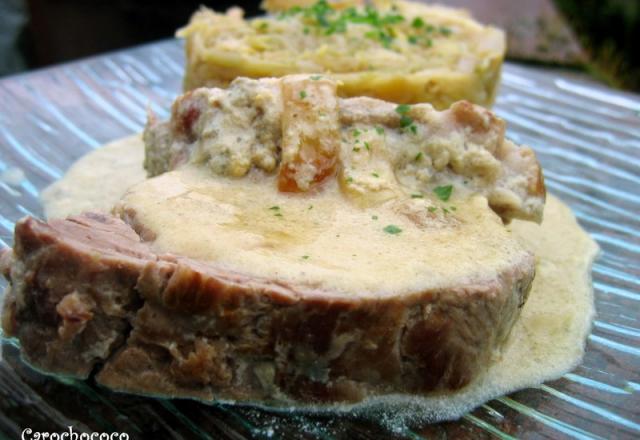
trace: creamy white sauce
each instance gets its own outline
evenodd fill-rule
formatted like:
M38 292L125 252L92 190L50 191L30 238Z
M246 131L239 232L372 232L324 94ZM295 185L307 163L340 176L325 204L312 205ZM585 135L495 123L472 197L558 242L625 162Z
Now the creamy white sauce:
M116 140L82 157L72 165L63 178L46 188L40 195L46 218L61 218L87 211L109 212L113 206L122 196L129 187L136 183L143 181L147 177L142 165L144 157L144 146L140 135L134 135L122 139Z
M537 272L529 298L503 352L496 355L495 361L484 376L462 391L442 397L422 398L395 395L375 400L373 404L384 410L393 405L393 415L432 420L455 419L474 407L491 398L562 376L581 361L595 311L590 274L591 264L598 250L597 245L577 223L569 208L551 194L547 200L542 225L515 220L508 228L517 239L537 255ZM137 136L106 145L78 161L64 178L47 190L43 202L48 216L65 216L86 210L109 211L129 185L145 179L141 167L143 146ZM256 210L264 209L266 200L256 200ZM117 186L105 185L105 181L117 183ZM372 409L370 403L365 410L370 413ZM306 255L301 249L294 254ZM268 217L269 223L279 219ZM381 227L387 222L378 220ZM386 240L393 237L380 236Z
M329 182L316 194L292 194L279 192L274 177L261 174L236 179L211 175L204 167L187 166L145 181L131 188L118 207L155 235L151 245L157 253L173 253L211 262L236 272L249 272L254 276L307 286L332 294L346 294L350 297L402 295L434 289L487 284L513 265L524 265L529 257L503 226L501 220L488 208L486 198L480 197L432 205L430 200L406 197L366 209L350 203L334 182ZM426 209L431 205L436 211L431 213Z

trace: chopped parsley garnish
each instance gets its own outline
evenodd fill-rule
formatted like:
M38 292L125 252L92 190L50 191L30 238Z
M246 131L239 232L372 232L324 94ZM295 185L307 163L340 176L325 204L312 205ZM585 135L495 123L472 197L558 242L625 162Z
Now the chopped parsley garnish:
M418 152L414 159L414 161L420 161L423 156L423 153L422 152Z
M400 126L401 128L405 128L410 126L413 124L413 120L412 118L408 116L403 114L400 119Z
M307 92L304 90L303 90L299 92L299 95L301 99L305 99L307 96Z
M415 18L414 18L411 24L412 27L417 29L422 28L425 24L422 18L418 17L417 17Z
M395 225L391 224L384 227L383 230L385 232L392 235L397 235L401 233L402 231L402 229Z
M351 183L353 182L353 178L349 176L350 177L347 177L346 181L347 183Z
M365 37L372 39L377 39L382 43L383 47L388 48L389 48L393 40L393 37L387 32L380 30L378 31L372 31L365 33Z
M417 127L413 124L412 123L409 127L410 131L414 134L417 134Z
M373 172L370 174L374 177L379 178L379 174L377 172Z
M376 132L380 135L383 135L385 132L383 127L378 127L380 126L376 127L375 128Z
M456 211L457 209L457 207L455 206L450 206L449 209L453 211Z
M352 131L352 135L357 138L361 133L358 129L353 129Z
M395 109L396 112L401 115L400 120L400 127L403 128L410 127L413 123L413 119L406 114L410 111L410 106L406 104L400 104L402 105L398 105Z
M281 217L283 216L282 213L278 212L277 212L273 215L277 217Z
M434 42L430 39L429 38L426 42L426 47L432 47L433 43Z
M434 206L430 206L426 209L428 209L428 211L432 213L436 211L438 209Z
M259 30L261 31L265 31L267 30L269 25L268 22L261 22L258 27Z
M314 75L310 77L311 80L316 81L322 78L322 76L320 75Z
M333 13L333 9L326 0L320 0L312 5L305 11L305 15L316 16L314 17L318 24L324 27L328 27L330 24L328 17L330 15Z
M453 190L453 186L451 185L448 185L444 186L440 186L436 187L433 191L440 200L445 201L449 200Z
M424 195L419 193L415 193L417 194L411 194L411 198L424 198Z
M446 214L450 213L449 212L449 210L447 208L443 207L442 207L442 211Z
M385 47L389 47L393 39L393 34L390 27L394 24L404 21L404 17L396 13L392 8L392 12L384 14L370 6L366 6L363 11L352 7L340 11L333 9L327 0L319 0L314 4L304 8L295 6L281 13L279 16L280 20L290 16L301 15L305 21L315 25L324 30L324 35L331 35L335 33L342 33L346 32L349 23L370 25L374 30L365 34L369 38L380 40ZM304 32L307 33L306 26Z
M390 48L396 37L402 34L394 26L399 23L405 22L416 35L410 35L406 38L410 44L417 44L424 41L428 48L432 45L431 39L423 40L421 32L430 33L437 31L444 36L448 36L453 32L450 28L443 26L437 28L418 17L413 18L410 23L406 23L405 17L399 14L397 9L392 8L387 11L379 11L375 8L368 5L363 8L350 7L340 10L334 9L328 0L318 0L312 5L305 7L295 6L279 14L278 19L284 19L288 17L299 16L303 26L303 33L308 35L311 31L310 27L314 27L317 34L332 35L338 33L345 33L350 25L364 25L369 27L368 31L364 33L364 37L380 42L383 47ZM260 30L263 25L259 25Z
M370 150L370 145L366 140L364 143L365 148L368 150Z
M280 210L280 207L279 206L273 206L268 209L276 211Z
M299 6L294 6L290 8L289 9L282 12L278 15L278 19L283 19L287 17L295 15L301 13L304 9Z
M309 210L313 209L313 205L311 205L308 207L308 211Z
M377 215L373 215L372 218L374 220L378 220L378 216Z
M301 258L305 260L309 259L309 256L307 255L303 255Z
M402 115L403 115L409 112L410 108L410 105L404 104L400 104L402 105L398 105L395 109L396 112Z
M353 150L355 152L359 152L360 150L360 148L358 147L354 147Z

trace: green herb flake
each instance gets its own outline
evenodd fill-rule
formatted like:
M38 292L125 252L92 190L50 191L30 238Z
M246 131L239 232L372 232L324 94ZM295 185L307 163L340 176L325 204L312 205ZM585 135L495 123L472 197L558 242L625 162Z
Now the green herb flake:
M411 198L414 199L420 198L424 198L424 195L419 193L415 193L417 194L411 194Z
M397 113L403 115L409 112L410 108L410 105L405 104L401 104L396 107L395 110Z
M423 156L423 153L422 152L418 152L414 159L415 162L416 160L416 162L421 160Z
M410 126L413 124L413 120L412 118L408 116L403 114L400 118L400 126L401 128L405 128Z
M410 131L414 134L417 134L417 129L416 125L412 124L409 127Z
M426 47L430 48L431 47L433 46L433 41L430 39L429 38L426 42Z
M378 127L380 126L376 127L375 128L375 129L378 135L383 135L385 132L383 127Z
M301 258L305 260L309 259L310 258L309 255L303 255Z
M353 178L349 176L350 177L347 177L346 181L347 183L351 183L353 182Z
M283 216L282 213L278 212L277 212L273 215L277 217L281 217Z
M457 207L455 206L450 206L449 209L453 211L456 211L457 209Z
M370 145L366 140L364 143L365 148L369 151L370 149Z
M299 6L295 6L287 10L280 13L277 18L280 20L282 20L288 17L296 15L302 12L303 10L304 9Z
M268 30L269 25L268 22L261 22L258 26L258 30L263 32Z
M401 233L402 231L402 229L395 225L391 224L384 227L383 230L385 232L392 235L397 235Z
M372 220L378 220L378 216L376 215L374 215L370 218L372 218Z
M359 152L360 150L360 148L358 147L354 147L353 150L355 152Z
M442 211L446 214L450 213L449 212L449 210L447 208L443 207L442 207Z
M360 137L361 132L357 129L353 129L352 131L352 135L357 138L359 135Z
M422 28L425 24L422 18L418 17L417 17L415 18L414 18L411 24L412 27L417 29Z
M417 44L418 41L416 36L412 36L412 35L407 37L407 41L411 44Z
M278 206L272 206L268 209L276 211L280 210L280 207Z
M303 29L303 33L306 35L308 35L310 33L310 29L308 27L304 27Z
M370 174L373 175L371 176L378 178L379 178L379 174L376 172L374 172Z
M323 77L320 75L312 75L314 76L310 76L310 79L314 81L320 80Z
M301 99L305 99L307 96L307 92L304 90L303 90L299 92L299 95Z
M444 36L448 36L452 34L452 30L450 28L443 26L439 28L439 32Z
M429 206L427 209L429 212L433 213L438 209L434 206Z
M444 201L448 201L453 191L453 186L451 185L448 185L444 186L440 186L436 187L433 191L440 200Z
M365 33L365 37L376 40L376 39L380 41L385 48L390 48L392 41L393 43L393 38L389 33L382 30L372 31Z
M308 207L308 211L309 210L313 209L313 205L311 205Z

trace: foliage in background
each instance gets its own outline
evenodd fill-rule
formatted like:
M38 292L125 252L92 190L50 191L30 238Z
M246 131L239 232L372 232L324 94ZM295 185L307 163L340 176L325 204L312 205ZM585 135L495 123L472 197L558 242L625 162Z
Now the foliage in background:
M640 91L640 49L638 45L640 41L640 1L636 0L555 0L558 6L576 30L585 48L590 54L592 61L588 68L592 73L616 87Z

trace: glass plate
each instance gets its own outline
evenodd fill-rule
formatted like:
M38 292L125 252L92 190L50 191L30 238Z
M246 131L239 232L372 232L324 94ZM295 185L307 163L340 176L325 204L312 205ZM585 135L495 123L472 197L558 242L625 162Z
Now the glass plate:
M629 438L640 437L640 193L640 99L556 72L506 63L495 111L508 121L508 136L517 142L534 146L544 168L548 188L571 206L579 220L598 242L603 250L593 268L597 313L583 365L559 380L493 400L457 421L427 426L382 425L378 421L341 416L270 413L253 408L203 404L187 401L144 398L111 393L88 382L70 381L43 376L22 364L12 343L4 339L0 369L0 437L18 438L23 430L59 432L72 425L77 431L126 432L133 438L304 438L317 439L418 438ZM180 91L184 63L181 43L170 40L0 80L0 246L11 245L14 221L26 215L40 216L39 191L62 175L74 160L107 141L143 130L148 104L160 116L166 119L171 102Z

